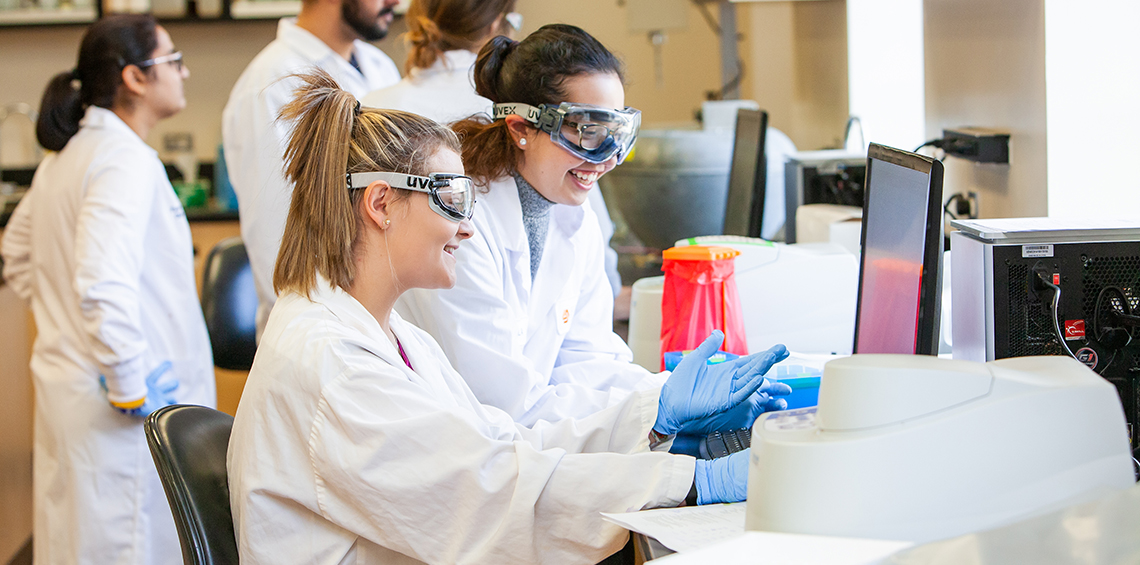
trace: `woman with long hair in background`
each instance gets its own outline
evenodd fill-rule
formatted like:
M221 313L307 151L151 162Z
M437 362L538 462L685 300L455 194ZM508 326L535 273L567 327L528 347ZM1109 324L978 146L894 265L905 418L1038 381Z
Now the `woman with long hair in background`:
M144 141L155 124L184 108L183 82L190 74L166 30L149 15L114 15L94 23L83 36L75 69L52 78L43 95L37 127L38 142L50 151L38 168L30 188L13 214L3 239L4 278L32 307L37 331L31 363L35 392L33 465L34 503L34 561L38 564L177 564L183 561L171 513L144 437L142 419L156 408L174 403L215 405L215 390L211 348L195 286L191 236L186 216L156 153Z

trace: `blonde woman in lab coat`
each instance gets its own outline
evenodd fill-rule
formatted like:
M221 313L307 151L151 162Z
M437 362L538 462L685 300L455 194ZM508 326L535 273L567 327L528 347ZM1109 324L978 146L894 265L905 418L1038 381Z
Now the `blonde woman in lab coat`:
M708 462L650 450L651 432L666 436L689 420L731 409L764 382L762 374L782 356L778 353L747 357L738 364L705 365L718 342L711 340L660 387L630 394L620 403L582 418L522 426L501 410L480 404L432 338L391 310L397 298L411 288L446 288L456 283L456 251L472 236L475 188L464 174L457 137L446 128L412 113L363 108L327 74L307 75L295 101L282 108L283 122L296 124L286 152L286 173L295 187L273 279L279 298L269 318L231 432L228 462L230 495L241 560L245 563L495 563L595 564L624 545L628 532L602 520L599 512L679 505L688 496L700 503L742 500L746 491L748 452Z
M659 386L668 374L654 374L632 363L632 352L612 328L613 296L604 268L602 233L588 195L598 192L597 179L621 162L636 136L641 114L625 106L621 62L586 31L567 25L546 25L520 42L497 36L483 47L474 71L477 91L496 104L494 120L472 118L452 126L464 141L463 158L468 173L482 186L472 242L457 249L457 283L452 289L419 289L407 292L396 307L400 314L433 335L481 402L500 408L525 425L587 415L621 402L630 392ZM787 405L769 395L789 394L790 389L779 383L766 387L735 412L685 429L695 434L747 426L764 410Z
M185 105L182 83L190 74L166 31L147 15L121 15L104 18L90 27L82 40L75 70L55 76L44 93L36 133L41 144L51 151L38 168L31 187L12 216L3 240L4 277L22 297L31 301L37 332L31 364L35 387L34 462L34 561L38 564L175 564L183 562L170 510L149 453L142 428L143 417L160 406L177 403L215 404L211 349L195 286L189 225L157 154L143 141L156 123L180 111Z

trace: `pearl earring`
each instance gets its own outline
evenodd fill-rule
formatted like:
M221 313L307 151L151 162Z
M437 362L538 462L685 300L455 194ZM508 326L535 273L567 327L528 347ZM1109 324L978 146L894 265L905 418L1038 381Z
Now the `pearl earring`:
M387 228L390 224L390 219L385 219L384 223L384 227Z
M527 141L525 138L523 138L519 140L519 145L521 146L525 146Z

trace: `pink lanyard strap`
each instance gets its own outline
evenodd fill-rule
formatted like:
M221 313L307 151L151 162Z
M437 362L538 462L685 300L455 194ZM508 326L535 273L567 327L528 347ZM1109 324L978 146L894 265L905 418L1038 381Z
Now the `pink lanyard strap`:
M412 365L401 344L397 338L396 342L397 342L398 349L402 359L407 366L414 371Z

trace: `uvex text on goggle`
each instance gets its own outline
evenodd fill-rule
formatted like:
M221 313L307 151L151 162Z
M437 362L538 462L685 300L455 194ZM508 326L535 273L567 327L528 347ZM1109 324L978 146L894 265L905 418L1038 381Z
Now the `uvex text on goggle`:
M377 181L387 182L390 186L430 194L429 205L437 214L456 222L472 218L475 201L475 189L472 179L466 176L447 173L430 173L427 177L391 172L365 172L346 174L348 189L362 189Z
M640 111L629 107L619 110L590 105L564 102L558 105L543 104L537 107L519 103L501 103L493 105L493 117L497 120L510 115L521 116L540 130L549 133L553 141L578 157L595 164L605 162L616 154L618 164L622 162L634 144L640 127Z

